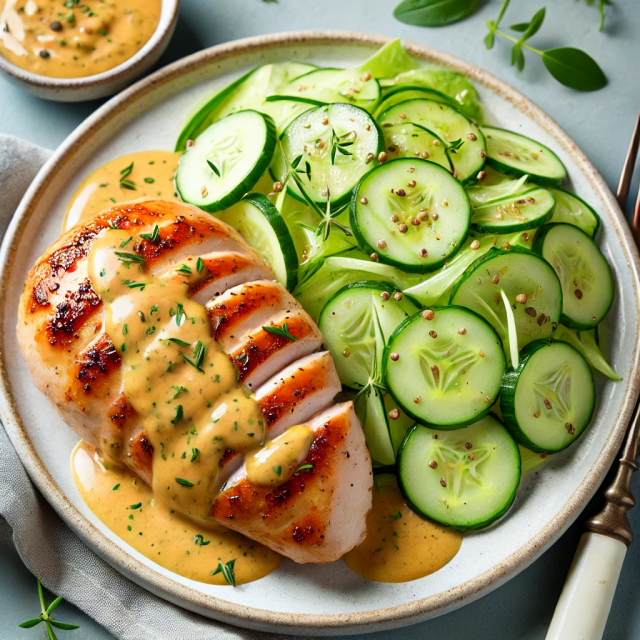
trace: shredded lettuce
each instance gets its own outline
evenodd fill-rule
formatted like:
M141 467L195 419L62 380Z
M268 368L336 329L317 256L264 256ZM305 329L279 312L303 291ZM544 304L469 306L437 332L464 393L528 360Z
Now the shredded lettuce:
M606 360L597 342L596 330L584 331L579 331L565 327L564 325L559 324L554 334L554 338L567 342L576 348L586 359L592 367L614 381L621 381L623 378L619 376L613 367Z
M410 71L418 67L417 61L408 54L403 47L400 39L396 39L389 42L381 48L361 65L359 68L362 72L369 71L376 79L392 77L399 73Z
M474 86L464 75L449 69L444 68L434 64L407 71L396 73L395 77L391 80L381 82L381 86L385 87L404 85L423 86L437 90L455 100L461 113L469 118L478 122L482 122L482 107L478 93Z

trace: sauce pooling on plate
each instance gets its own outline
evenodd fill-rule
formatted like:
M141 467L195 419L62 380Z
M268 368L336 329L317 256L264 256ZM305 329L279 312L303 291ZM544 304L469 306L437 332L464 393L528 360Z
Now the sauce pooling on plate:
M366 579L382 582L396 583L412 581L434 573L449 563L459 550L462 542L461 534L420 517L407 506L399 490L394 476L387 474L378 476L374 482L373 499L373 507L367 518L366 538L361 544L344 556L346 564L354 571Z
M100 167L84 180L70 201L63 223L63 232L79 223L87 220L97 213L114 204L141 198L159 197L165 200L180 200L175 194L173 178L181 153L166 151L151 150L124 155L111 161Z
M150 487L123 467L107 468L98 460L93 447L81 441L74 450L71 460L72 472L79 491L89 508L107 527L139 552L163 567L187 578L201 582L223 585L227 583L221 572L212 575L220 563L225 564L235 559L233 566L236 583L240 584L258 580L277 568L281 559L280 555L263 546L223 527L217 527L211 523L197 523L182 516L155 498Z
M130 58L150 39L158 25L161 9L161 0L4 0L0 15L0 52L8 61L25 70L40 75L59 78L75 78L95 75L113 68Z

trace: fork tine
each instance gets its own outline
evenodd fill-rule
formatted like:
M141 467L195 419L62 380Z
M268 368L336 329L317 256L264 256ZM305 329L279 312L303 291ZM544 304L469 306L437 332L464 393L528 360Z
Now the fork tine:
M624 211L630 188L631 181L634 169L640 141L640 111L639 111L634 130L623 168L617 192L617 199L620 207ZM638 216L638 203L636 203L636 214L634 218L634 230L637 229L636 219Z

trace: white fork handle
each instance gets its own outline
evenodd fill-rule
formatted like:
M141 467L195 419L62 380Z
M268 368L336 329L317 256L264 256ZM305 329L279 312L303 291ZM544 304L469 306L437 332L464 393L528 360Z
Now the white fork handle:
M603 634L626 553L627 547L623 542L607 536L590 532L586 532L582 535L545 640L601 640Z

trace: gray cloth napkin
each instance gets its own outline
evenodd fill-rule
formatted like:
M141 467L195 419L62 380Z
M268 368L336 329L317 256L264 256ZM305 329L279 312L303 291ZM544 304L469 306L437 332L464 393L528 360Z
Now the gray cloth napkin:
M215 622L162 600L124 577L84 545L61 520L31 483L4 429L0 424L0 552L8 545L14 545L25 564L51 592L61 596L81 609L118 638L128 640L271 640L275 635L246 630ZM51 152L14 137L0 135L0 235L2 239L12 216L28 186ZM279 635L284 640L294 637Z

